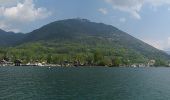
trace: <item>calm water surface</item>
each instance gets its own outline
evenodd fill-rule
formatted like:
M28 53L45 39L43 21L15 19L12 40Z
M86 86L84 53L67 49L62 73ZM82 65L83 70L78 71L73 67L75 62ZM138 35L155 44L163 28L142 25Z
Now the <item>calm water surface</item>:
M0 67L0 100L170 100L170 68L105 68L101 67L91 68L54 68L48 69L50 68L34 67Z

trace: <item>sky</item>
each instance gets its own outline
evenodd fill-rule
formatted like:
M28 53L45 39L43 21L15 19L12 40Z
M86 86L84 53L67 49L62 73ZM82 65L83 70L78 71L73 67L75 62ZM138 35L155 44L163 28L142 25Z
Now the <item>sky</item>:
M101 22L107 24L112 25L147 43L159 49L164 50L170 50L170 0L0 0L0 28L6 31L10 31L26 33L30 32L43 26L51 22L59 20L74 18L83 18L88 19L94 22Z

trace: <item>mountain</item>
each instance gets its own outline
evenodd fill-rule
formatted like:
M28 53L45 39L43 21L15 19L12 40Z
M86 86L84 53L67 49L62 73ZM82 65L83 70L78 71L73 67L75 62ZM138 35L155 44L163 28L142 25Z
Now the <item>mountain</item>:
M112 35L113 30L114 32L119 31L118 29L111 27L113 26L102 24L103 23L98 23L90 22L89 20L85 19L69 19L67 20L57 21L49 24L39 29L35 30L27 35L27 36L24 40L29 42L32 41L46 40L57 39L73 39L78 37L87 36L99 36L103 37Z
M47 57L47 55L56 55L57 57L62 54L62 57L65 55L70 56L66 58L62 58L67 60L71 58L75 58L76 59L78 54L79 55L83 55L85 56L89 55L94 56L93 60L95 61L95 57L102 58L106 58L105 60L110 61L107 59L115 58L119 58L122 62L126 63L130 61L133 63L142 63L152 59L159 60L164 60L169 61L170 57L169 55L162 51L157 49L130 35L125 32L124 32L113 26L100 23L92 22L86 19L65 19L67 20L62 20L51 23L31 32L26 34L5 33L4 31L0 32L0 36L4 36L3 37L1 41L0 40L0 45L15 45L14 50L16 51L9 51L14 53L12 54L20 54L21 57L24 57L26 55L35 55L35 59L41 55L41 57L39 58ZM100 54L95 52L100 52L101 57L95 56L95 54ZM83 59L82 56L78 56L79 58ZM23 52L23 56L21 52L21 50ZM3 40L5 37L7 39ZM31 54L26 54L29 53Z
M0 29L0 46L10 46L14 45L24 37L25 35L21 33L7 32Z
M67 41L71 43L72 42L90 45L97 46L95 45L100 45L100 43L106 44L107 46L115 48L124 48L128 50L132 50L147 57L151 56L149 55L155 56L162 57L166 59L170 57L166 54L166 53L155 48L147 44L140 40L135 38L128 34L110 25L107 25L102 23L98 23L92 22L86 19L66 19L68 20L63 20L54 22L44 26L42 28L35 30L32 32L27 34L27 36L23 39L22 43L30 42L43 41L52 41L63 42Z

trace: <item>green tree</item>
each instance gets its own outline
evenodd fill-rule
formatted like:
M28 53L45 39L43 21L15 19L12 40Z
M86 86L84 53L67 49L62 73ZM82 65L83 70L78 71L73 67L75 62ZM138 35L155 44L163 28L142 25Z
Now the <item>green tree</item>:
M114 58L112 58L112 65L114 66L118 66L116 67L120 66L121 62L122 63L120 58L116 57Z
M49 63L49 65L52 61L52 55L50 54L48 54L47 59L47 63Z
M101 51L97 50L94 52L94 61L97 65L103 58L103 56Z

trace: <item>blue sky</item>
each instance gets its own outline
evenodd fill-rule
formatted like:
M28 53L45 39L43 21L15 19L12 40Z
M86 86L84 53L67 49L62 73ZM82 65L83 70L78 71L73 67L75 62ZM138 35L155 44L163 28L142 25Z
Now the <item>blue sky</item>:
M170 48L170 0L0 0L0 28L9 31L22 32L26 33L31 31L51 22L64 19L75 18L79 17L80 18L85 18L95 22L101 22L112 25L128 33L133 36L142 40L152 45L157 48L164 50Z

